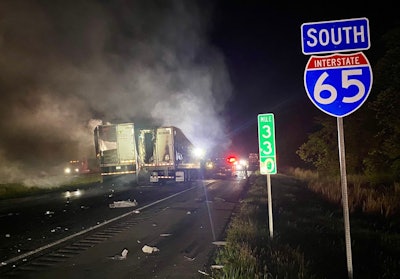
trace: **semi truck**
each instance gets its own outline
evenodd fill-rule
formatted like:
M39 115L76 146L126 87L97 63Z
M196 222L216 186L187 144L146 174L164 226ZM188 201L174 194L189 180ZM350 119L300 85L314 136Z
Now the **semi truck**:
M201 173L202 165L202 158L196 153L196 149L193 145L179 128L172 126L159 127L148 129L140 129L138 132L138 141L137 139L138 149L139 167L141 173L148 174L150 182L162 182L170 180L177 182L181 182L198 179Z
M121 124L99 125L94 130L94 136L96 155L98 159L103 181L108 178L124 178L138 182L145 180L154 183L170 181L181 182L198 179L201 174L202 166L202 158L195 153L196 149L180 129L174 126L144 128L136 129L134 123L123 123Z
M135 127L134 123L123 123L121 124L116 124L98 125L94 130L94 138L96 157L99 162L100 171L103 181L112 178L122 178L132 180L137 180L137 153L135 135Z

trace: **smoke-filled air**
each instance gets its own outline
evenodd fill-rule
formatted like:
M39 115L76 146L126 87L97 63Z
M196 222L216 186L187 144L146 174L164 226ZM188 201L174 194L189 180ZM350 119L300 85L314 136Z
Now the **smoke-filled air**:
M211 27L212 6L205 8L208 1L121 1L66 1L15 0L0 2L0 90L1 94L0 111L0 183L12 182L45 176L64 162L85 157L94 157L93 130L96 125L107 122L114 123L133 122L139 124L173 125L179 127L194 144L209 149L226 143L223 118L221 114L231 94L231 87L223 56L209 41L207 37Z

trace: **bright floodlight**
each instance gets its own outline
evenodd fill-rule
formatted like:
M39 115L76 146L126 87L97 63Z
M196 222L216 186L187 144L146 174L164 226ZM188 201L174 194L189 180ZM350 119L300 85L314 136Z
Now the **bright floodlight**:
M203 157L205 153L203 149L199 148L195 148L194 150L193 148L193 155L198 158L202 158Z

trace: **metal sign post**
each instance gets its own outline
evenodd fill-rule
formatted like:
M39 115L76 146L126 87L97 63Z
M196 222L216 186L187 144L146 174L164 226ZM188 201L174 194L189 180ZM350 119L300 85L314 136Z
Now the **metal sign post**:
M357 51L370 49L369 22L367 18L355 18L353 19L305 23L301 26L302 50L304 55L328 53L335 53L327 56L311 56L304 72L304 85L309 98L317 108L330 115L337 117L338 140L342 196L343 216L344 220L347 264L348 278L353 279L353 273L349 215L347 185L347 176L346 172L343 118L356 110L366 101L372 86L372 69L365 55L361 52L349 54L340 54L336 52Z
M342 201L344 222L345 234L345 240L347 260L348 276L351 279L353 278L352 251L351 246L350 224L349 217L348 199L347 184L347 179L345 157L344 130L343 127L343 118L339 117L337 118L338 136L339 157L340 165L341 182L342 192Z
M270 174L267 174L267 191L268 203L269 221L269 233L271 240L273 237L273 221L272 206L272 202L271 185L271 181Z

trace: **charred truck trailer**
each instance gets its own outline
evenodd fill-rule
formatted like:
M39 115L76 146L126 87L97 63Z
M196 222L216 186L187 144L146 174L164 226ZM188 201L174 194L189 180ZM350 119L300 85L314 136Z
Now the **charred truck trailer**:
M150 129L140 129L138 132L138 155L141 173L146 173L150 175L150 182L158 182L172 180L179 182L194 180L198 179L200 174L202 163L200 157L196 156L194 147L180 129L176 127L171 126L169 127L161 127Z
M100 170L103 181L112 178L121 178L129 180L136 180L137 176L137 154L135 138L135 131L133 123L125 123L123 124L99 125L94 130L94 138L96 157L99 161Z
M97 157L99 158L103 177L108 176L132 174L136 175L136 181L143 180L149 181L155 183L159 182L172 181L181 182L199 179L202 168L202 163L201 158L196 156L194 147L191 143L179 128L173 126L144 129L135 129L133 122L124 124L102 125L95 128L95 144ZM112 142L114 149L107 148L105 144L104 129L109 129L114 126L112 130L116 132ZM109 158L110 149L112 150L113 158ZM125 138L129 135L130 139Z

